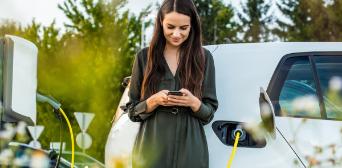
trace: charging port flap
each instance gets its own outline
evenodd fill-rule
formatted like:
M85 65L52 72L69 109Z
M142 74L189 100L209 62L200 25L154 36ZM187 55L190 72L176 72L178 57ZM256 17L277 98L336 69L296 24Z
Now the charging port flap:
M262 148L266 146L266 141L264 138L260 139L260 137L258 140L254 139L250 133L246 131L247 130L243 128L244 123L231 121L216 121L212 124L212 128L215 133L222 143L228 146L233 146L234 144L235 139L238 132L240 133L240 139L239 137L238 147L258 148Z

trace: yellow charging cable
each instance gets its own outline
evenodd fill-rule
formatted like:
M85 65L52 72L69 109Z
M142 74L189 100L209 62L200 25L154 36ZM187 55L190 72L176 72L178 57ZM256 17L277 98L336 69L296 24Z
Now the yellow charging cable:
M38 92L36 96L37 101L45 103L43 102L45 102L51 105L54 109L59 111L62 114L68 125L70 135L71 139L72 152L71 163L71 168L75 167L74 166L74 140L73 131L69 120L65 113L61 107L61 105L58 101L53 98L52 97L43 95L39 93Z
M58 110L61 112L66 121L68 125L70 135L71 139L72 153L71 164L71 168L75 167L74 166L74 141L73 132L70 122L65 113L63 110L64 109L59 108Z
M230 168L235 155L238 143L240 136L240 132L237 132L236 135L234 144L232 152L228 163L227 168Z

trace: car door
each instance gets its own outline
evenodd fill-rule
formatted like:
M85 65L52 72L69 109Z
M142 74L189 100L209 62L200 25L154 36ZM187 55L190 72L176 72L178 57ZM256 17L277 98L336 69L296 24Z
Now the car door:
M107 140L105 147L105 168L126 167L131 167L131 159L130 159L136 135L137 135L140 124L139 122L133 122L129 119L128 114L124 111L126 107L125 105L129 100L128 94L129 90L129 77L125 78L123 83L126 82L128 83L124 85L125 89L116 111L113 121L112 127L108 135Z
M264 135L263 130L258 129L261 121L259 100L260 96L260 87L266 88L282 56L289 51L282 46L259 44L258 45L250 44L245 44L237 45L224 45L214 49L212 53L215 61L217 96L220 104L212 122L204 127L207 139L209 152L209 167L215 168L218 167L226 167L231 155L233 148L234 140L233 135L237 127L241 125L243 130L246 130L246 136L241 136L238 147L231 167L239 167L243 168L247 167L260 168L301 168L305 167L298 163L298 158L278 132L275 132L277 138L273 138ZM257 139L262 140L257 143ZM247 129L253 129L248 132Z
M287 141L301 160L300 161L308 167L342 167L342 105L342 53L336 52L325 52L323 53L313 52L311 53L303 53L291 54L284 57L278 66L276 71L267 90L273 103L276 115L276 123L278 131Z

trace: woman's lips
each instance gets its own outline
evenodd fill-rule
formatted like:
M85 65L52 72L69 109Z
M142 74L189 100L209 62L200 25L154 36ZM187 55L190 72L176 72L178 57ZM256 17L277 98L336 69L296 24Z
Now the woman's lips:
M179 43L180 39L171 39L173 43L174 42L177 43L178 41Z

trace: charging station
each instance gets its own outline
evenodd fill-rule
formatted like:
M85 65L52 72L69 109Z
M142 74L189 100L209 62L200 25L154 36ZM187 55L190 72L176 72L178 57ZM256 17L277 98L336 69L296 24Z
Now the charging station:
M7 34L4 38L0 38L0 86L1 84L0 91L1 96L0 99L0 118L1 123L8 122L15 123L19 121L23 121L30 125L36 124L37 115L36 108L37 73L37 58L38 50L36 46L31 42L22 38L14 36L8 35Z

